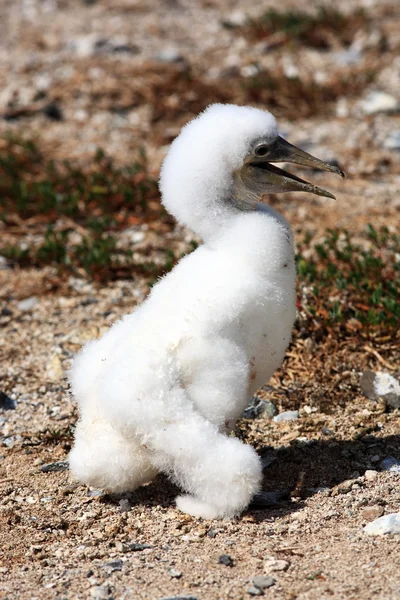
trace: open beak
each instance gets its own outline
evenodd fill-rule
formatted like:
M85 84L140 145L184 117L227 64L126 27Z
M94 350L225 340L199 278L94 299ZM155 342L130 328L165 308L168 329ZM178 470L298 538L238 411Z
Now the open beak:
M278 162L288 162L297 164L315 169L320 169L336 173L344 177L343 171L336 166L327 163L313 156L291 144L279 136L265 156L253 158L250 165L263 170L263 178L268 185L268 190L274 193L292 191L303 191L326 197L336 199L333 194L294 175L271 164Z

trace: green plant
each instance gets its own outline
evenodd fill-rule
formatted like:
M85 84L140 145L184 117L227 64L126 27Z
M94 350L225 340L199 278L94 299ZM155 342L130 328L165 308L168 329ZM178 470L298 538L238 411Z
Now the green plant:
M313 252L311 258L305 258L304 251L310 249L310 237L306 238L300 246L296 259L298 273L300 281L300 295L307 300L300 300L299 305L305 317L309 316L323 326L339 324L351 331L355 328L365 328L367 335L377 331L395 334L399 330L400 316L400 236L384 228L377 230L370 224L358 241L354 241L353 236L346 230L328 229L324 240L312 246Z

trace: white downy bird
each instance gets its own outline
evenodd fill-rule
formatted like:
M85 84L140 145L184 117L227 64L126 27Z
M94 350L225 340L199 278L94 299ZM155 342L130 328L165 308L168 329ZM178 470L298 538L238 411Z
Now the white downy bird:
M293 238L286 220L262 202L265 194L289 191L303 191L328 197L332 194L270 164L276 162L290 162L342 174L339 169L315 158L279 137L275 118L268 112L249 107L216 104L209 107L185 127L172 145L162 167L160 186L164 205L178 220L200 235L204 243L184 259L155 286L146 301L132 313L120 320L100 339L86 345L73 363L71 374L72 391L79 406L80 416L69 461L72 472L80 482L114 492L132 491L163 471L186 492L175 500L181 511L205 518L231 517L240 513L260 489L262 474L260 458L252 447L227 434L256 390L270 378L283 359L295 317L295 272Z

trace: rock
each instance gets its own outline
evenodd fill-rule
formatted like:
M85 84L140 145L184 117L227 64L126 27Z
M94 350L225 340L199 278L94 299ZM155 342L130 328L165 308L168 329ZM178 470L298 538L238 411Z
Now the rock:
M7 410L15 410L17 405L16 406L16 402L5 393L1 391L0 392L0 409Z
M117 559L105 563L101 566L104 568L110 573L112 573L116 571L121 571L123 566L123 562L121 559Z
M395 472L400 472L400 461L397 460L391 456L390 456L381 461L381 465L380 465L382 470L386 471Z
M255 396L252 399L249 406L245 410L243 413L243 417L249 419L254 419L263 414L266 413L269 418L271 418L277 414L277 409L275 405L270 401L266 400L262 400Z
M211 538L215 538L218 535L219 531L219 530L210 529L207 534L207 536Z
M105 491L97 489L87 490L87 496L90 497L99 498L103 496Z
M143 543L129 543L128 546L129 550L134 552L143 551L143 550L153 548L154 546L149 544Z
M274 558L276 557L271 556L266 558L264 561L264 570L268 573L276 571L286 571L288 568L290 564L287 560L279 559Z
M50 360L47 367L47 374L50 379L54 381L58 380L63 376L64 372L61 361L58 355L56 353Z
M176 579L180 579L182 576L182 572L176 570L172 568L168 570L168 572L171 577Z
M273 421L276 422L282 422L286 421L297 420L299 417L299 413L298 409L293 411L286 411L274 416Z
M55 102L51 102L43 108L43 114L49 118L50 119L56 121L62 121L64 117L63 118L63 113L61 109L57 103Z
M261 589L254 586L251 586L251 587L247 589L247 593L251 595L252 596L259 596L264 595Z
M367 524L364 529L364 532L369 535L377 535L375 536L390 534L400 534L400 513L393 513L388 515L383 516Z
M371 91L368 95L361 103L361 107L364 113L368 115L379 113L397 113L400 109L400 104L397 98L385 92L379 91Z
M395 150L400 151L400 131L394 131L384 140L383 145L384 148L390 150Z
M186 595L184 596L176 596L164 597L159 600L199 600L198 597L197 597L190 595Z
M269 576L255 576L253 579L253 583L255 587L260 589L262 590L268 588L272 586L276 583L275 579Z
M131 509L131 505L128 499L122 499L120 500L119 501L119 509L120 513L129 512Z
M263 400L264 406L264 411L263 411L271 420L276 414L277 416L278 411L274 403L268 400Z
M90 588L90 596L96 600L110 600L111 596L111 590L110 585L107 584L99 586L94 586Z
M384 511L383 507L378 505L373 506L365 507L362 511L362 518L368 521L371 521L380 517L381 517Z
M176 63L184 61L183 57L176 48L172 47L166 47L157 54L155 58L161 62L172 63Z
M17 306L18 310L23 311L28 311L32 309L38 302L38 299L35 297L30 297L18 302Z
M286 502L290 500L290 491L286 491L266 492L262 492L254 496L250 504L250 508L255 509L260 509L272 507L282 506Z
M359 63L362 57L360 52L355 49L350 47L350 48L341 52L336 53L334 56L337 64L342 66L353 65Z
M373 481L377 479L378 473L376 470L371 470L373 469L365 471L364 476L365 480L368 481Z
M43 472L57 472L64 471L68 470L69 466L69 464L68 460L64 460L66 461L59 461L42 465L40 469Z
M380 372L366 371L361 375L360 383L361 393L368 398L375 401L381 398L390 406L394 408L400 408L400 381L388 373Z
M234 566L234 562L231 556L227 555L223 554L225 555L221 555L218 560L219 564L226 565L224 566L232 567Z

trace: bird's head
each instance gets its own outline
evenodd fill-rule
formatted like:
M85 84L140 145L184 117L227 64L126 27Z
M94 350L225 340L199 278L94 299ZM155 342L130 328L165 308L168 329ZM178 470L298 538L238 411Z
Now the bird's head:
M287 162L344 175L339 168L320 160L291 144L279 136L276 120L269 112L250 107L214 104L185 126L173 143L162 167L160 186L165 206L177 219L204 237L208 237L229 218L241 211L257 211L268 193L300 191L333 198L332 194L286 171L276 167L274 163Z

